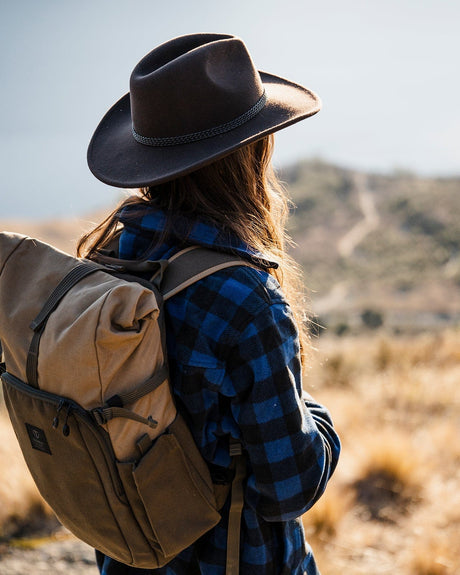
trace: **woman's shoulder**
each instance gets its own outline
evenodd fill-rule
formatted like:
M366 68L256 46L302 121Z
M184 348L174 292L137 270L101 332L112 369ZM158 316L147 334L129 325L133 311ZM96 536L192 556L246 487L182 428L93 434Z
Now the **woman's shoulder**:
M170 299L167 303L170 314L176 318L182 318L188 323L192 323L202 331L207 331L209 326L215 336L216 331L236 333L240 331L257 316L264 313L274 306L287 305L280 286L275 278L265 270L245 265L239 265L223 269L201 279Z
M196 284L195 289L198 294L202 290L210 290L216 295L217 301L221 298L228 303L244 307L256 313L258 308L263 308L272 304L284 301L284 296L281 288L277 280L267 271L263 269L246 265L237 265L216 272L205 278Z

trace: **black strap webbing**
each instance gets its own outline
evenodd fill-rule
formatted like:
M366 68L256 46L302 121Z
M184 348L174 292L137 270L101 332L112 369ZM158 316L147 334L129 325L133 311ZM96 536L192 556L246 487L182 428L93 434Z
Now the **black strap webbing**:
M49 316L57 306L66 293L82 279L96 271L100 271L101 267L95 263L85 261L75 266L61 281L53 291L37 316L31 323L30 326L34 333L29 349L27 358L26 369L27 381L33 388L38 388L38 354L40 339Z
M133 403L142 397L152 392L168 379L168 369L166 365L164 365L158 370L155 373L141 384L130 391L125 393L115 395L106 402L107 407L123 407L132 403Z
M32 330L37 331L46 320L61 300L71 288L77 284L80 280L96 271L100 271L104 268L87 260L77 265L64 277L51 294L40 312L35 319L31 322L30 326Z
M6 366L4 362L3 361L3 353L1 341L0 342L0 377L6 370Z

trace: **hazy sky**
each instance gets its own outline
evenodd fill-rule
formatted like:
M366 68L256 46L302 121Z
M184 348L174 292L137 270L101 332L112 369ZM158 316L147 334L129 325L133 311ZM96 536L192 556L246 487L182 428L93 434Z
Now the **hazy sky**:
M93 131L107 109L128 91L130 73L136 62L155 46L175 36L195 32L224 32L243 37L258 68L290 79L317 91L323 100L323 109L318 115L277 134L276 165L314 156L356 169L386 171L402 168L430 175L460 175L460 118L459 41L460 3L456 0L327 0L319 1L197 0L0 0L0 101L1 217L36 217L83 214L118 198L119 192L98 182L86 167L86 148Z

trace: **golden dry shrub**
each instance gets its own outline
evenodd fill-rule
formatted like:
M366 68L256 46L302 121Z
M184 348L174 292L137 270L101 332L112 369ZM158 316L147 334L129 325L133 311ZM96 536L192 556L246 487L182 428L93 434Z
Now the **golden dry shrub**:
M454 540L448 541L439 537L424 541L419 540L411 551L411 556L408 567L410 575L455 575L459 573L460 565L460 559L458 554L460 551L460 547L457 533Z
M390 367L395 361L395 346L390 342L388 338L380 338L376 347L374 359L375 365L377 371L384 371Z
M319 376L319 384L329 387L342 388L350 387L352 385L355 374L355 368L347 354L340 350L334 352L326 355L322 361L317 376Z
M339 486L334 482L331 482L323 496L316 503L311 509L306 512L302 518L307 538L328 539L335 536L339 528L342 519L349 509L352 502L350 495L343 487Z
M415 335L396 338L387 335L379 339L376 343L373 355L375 367L379 371L383 371L389 368L408 369L426 367L436 367L443 368L460 364L460 331L454 328L441 331L425 332Z
M373 437L363 438L365 444L364 457L352 486L355 496L355 501L362 517L366 519L395 522L400 515L404 515L410 506L420 500L423 481L423 475L426 471L426 465L422 464L409 441L400 433L393 434L387 431Z

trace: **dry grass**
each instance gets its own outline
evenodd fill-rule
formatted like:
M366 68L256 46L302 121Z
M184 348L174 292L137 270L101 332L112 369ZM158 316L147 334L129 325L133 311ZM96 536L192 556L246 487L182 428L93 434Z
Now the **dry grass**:
M440 541L439 536L433 541L419 541L417 548L413 550L413 555L409 562L408 566L410 575L446 575L453 573L458 559L458 544L452 548L444 541Z
M350 509L352 504L352 498L350 492L338 486L336 482L333 480L329 483L327 495L321 498L303 517L303 523L308 540L312 540L326 542L337 534L342 519Z
M443 333L408 338L384 336L345 338L324 338L319 341L315 364L311 369L306 386L316 399L329 407L342 440L343 448L340 464L324 496L303 518L307 536L314 550L322 575L376 575L394 573L401 575L457 575L460 570L460 331L451 330ZM0 417L0 528L5 536L26 525L35 510L45 509L27 472L9 424Z
M40 531L44 527L56 526L56 522L49 508L43 501L28 471L5 411L1 408L0 413L0 539L8 538L19 535Z
M332 482L320 502L305 515L304 523L323 575L362 575L392 573L404 575L457 575L460 571L460 333L457 329L440 333L397 338L383 335L349 338L325 338L319 341L316 363L310 372L307 386L316 399L329 407L342 440L343 448L341 461Z
M460 349L458 345L458 333L454 330L447 331L431 334L422 334L415 338L399 338L381 337L374 351L373 360L376 370L383 372L387 371L394 372L413 379L414 374L430 374L434 372L450 370L460 365ZM436 385L436 381L432 381L432 389L442 391Z

